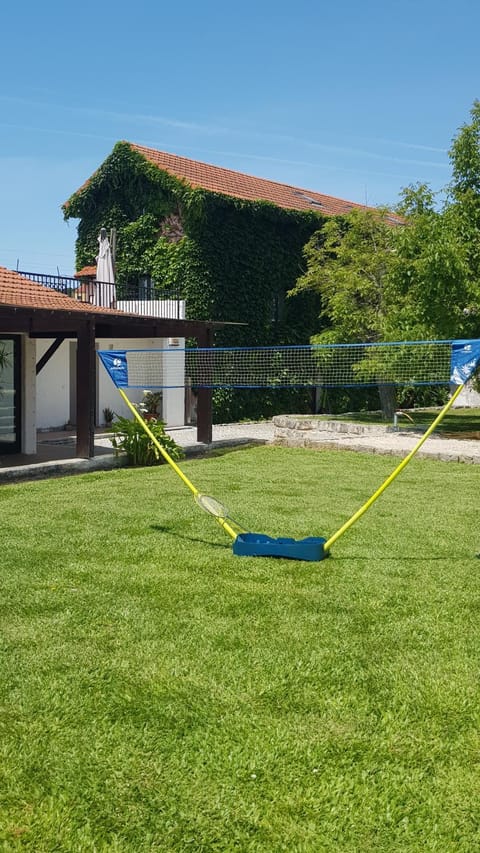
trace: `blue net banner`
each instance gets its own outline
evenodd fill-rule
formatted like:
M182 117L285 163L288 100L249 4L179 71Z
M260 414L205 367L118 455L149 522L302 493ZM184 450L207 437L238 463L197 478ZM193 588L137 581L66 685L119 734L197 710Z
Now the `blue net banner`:
M129 387L126 351L113 351L98 351L98 355L105 368L116 386L122 388Z
M462 341L452 341L451 375L450 379L452 384L460 385L468 381L475 372L480 364L480 340L466 340Z

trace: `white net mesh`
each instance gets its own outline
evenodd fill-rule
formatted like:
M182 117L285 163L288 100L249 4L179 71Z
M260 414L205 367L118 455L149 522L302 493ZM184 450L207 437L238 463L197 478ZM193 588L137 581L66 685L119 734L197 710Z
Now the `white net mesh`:
M451 342L396 342L392 343L246 348L225 348L170 350L135 350L125 351L128 374L126 385L145 389L190 386L214 388L219 387L251 388L274 387L347 387L383 384L412 385L449 384L452 346Z

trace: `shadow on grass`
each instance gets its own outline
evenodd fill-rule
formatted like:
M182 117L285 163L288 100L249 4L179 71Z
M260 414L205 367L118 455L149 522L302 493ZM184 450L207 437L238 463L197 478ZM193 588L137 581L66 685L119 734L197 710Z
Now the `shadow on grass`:
M152 529L171 536L192 542L196 542L225 550L228 546L221 543L203 538L188 535L177 531L167 526L159 524L153 524L149 526Z
M224 550L230 550L230 546L211 540L185 534L186 533L179 532L167 526L158 524L151 524L150 529L155 530L180 539L188 541L195 542ZM300 562L311 565L313 561L308 561L293 559L283 558L292 564ZM261 560L271 560L274 562L278 562L279 557L273 556L263 556ZM345 558L349 560L353 558ZM317 561L321 563L325 561Z

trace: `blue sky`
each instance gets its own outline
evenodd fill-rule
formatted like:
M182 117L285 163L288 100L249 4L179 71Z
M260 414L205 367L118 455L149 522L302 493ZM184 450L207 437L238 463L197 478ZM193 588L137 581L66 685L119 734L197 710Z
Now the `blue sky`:
M0 265L23 270L70 274L74 271L75 222L64 223L60 206L106 157L120 138L256 175L372 205L396 204L401 187L421 180L439 191L451 179L447 150L459 126L468 121L471 105L480 95L480 4L475 0L383 0L345 0L337 4L320 0L244 0L236 5L212 0L177 3L148 0L126 5L105 0L101 4L86 0L70 4L27 0L22 4L7 4L2 12L2 49L0 63Z

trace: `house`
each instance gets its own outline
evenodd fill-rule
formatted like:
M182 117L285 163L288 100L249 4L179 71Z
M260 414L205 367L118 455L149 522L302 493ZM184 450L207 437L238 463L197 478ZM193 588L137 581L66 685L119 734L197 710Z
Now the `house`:
M212 346L215 331L225 324L154 316L144 316L119 310L95 306L33 281L18 273L0 266L0 345L7 354L8 363L1 373L0 414L0 454L19 452L35 454L37 429L43 426L57 426L73 419L77 428L77 456L92 457L94 430L100 399L120 414L124 413L109 379L98 370L95 348L163 347L176 346L180 339L194 338L200 346ZM201 389L198 394L197 433L199 441L211 441L211 392ZM183 390L178 391L175 398L175 389L162 416L171 422L183 422Z
M132 285L141 281L158 289L175 286L185 299L187 316L205 320L212 317L225 322L246 324L225 329L216 337L219 345L283 345L305 343L321 327L319 295L305 292L290 299L288 295L302 271L304 246L313 233L321 227L326 217L343 215L363 206L314 191L253 176L127 142L118 142L109 156L64 205L65 218L78 218L77 265L80 269L92 264L96 251L96 236L102 226L117 229L116 267L120 280ZM216 397L216 418L228 420L224 394ZM238 417L254 414L248 404L235 410Z

